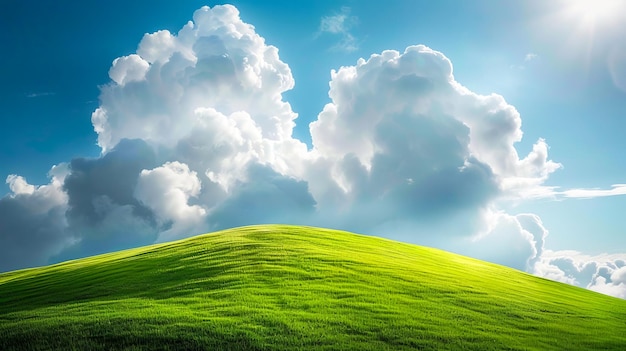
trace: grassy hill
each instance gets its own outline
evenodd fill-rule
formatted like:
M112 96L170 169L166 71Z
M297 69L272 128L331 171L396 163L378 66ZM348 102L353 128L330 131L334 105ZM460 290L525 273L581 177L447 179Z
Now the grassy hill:
M310 350L626 350L626 301L539 278L511 269L434 249L332 230L290 226L254 226L223 231L174 242L124 251L38 268L0 274L0 350Z

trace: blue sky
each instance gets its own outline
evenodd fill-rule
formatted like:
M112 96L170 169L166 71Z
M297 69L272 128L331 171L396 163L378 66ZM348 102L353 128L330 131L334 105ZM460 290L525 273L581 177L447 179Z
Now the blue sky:
M233 1L231 9L212 2L134 1L97 3L9 1L0 15L2 85L0 93L0 175L8 179L0 204L0 242L7 252L0 261L0 270L14 269L177 238L231 226L256 223L285 222L334 227L438 247L505 264L542 276L626 298L626 225L621 214L626 206L626 188L612 185L626 183L623 132L626 128L626 7L618 0L595 4L591 1L445 1L310 1ZM179 31L190 21L189 35ZM277 56L258 55L270 52L277 47Z

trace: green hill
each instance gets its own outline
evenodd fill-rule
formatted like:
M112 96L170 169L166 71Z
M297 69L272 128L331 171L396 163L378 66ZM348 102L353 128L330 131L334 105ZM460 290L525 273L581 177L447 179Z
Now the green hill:
M0 274L0 350L322 350L626 350L626 301L539 278L508 268L434 249L332 230L291 226L254 226L223 231L182 240L67 262L51 266Z

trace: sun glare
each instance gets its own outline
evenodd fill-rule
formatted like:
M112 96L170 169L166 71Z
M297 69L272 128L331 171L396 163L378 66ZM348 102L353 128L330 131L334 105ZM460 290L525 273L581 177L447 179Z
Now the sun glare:
M552 2L548 1L544 4L546 11L545 15L540 21L541 35L552 35L552 38L557 39L560 46L557 50L572 57L581 57L586 61L585 66L589 68L595 50L602 46L610 46L611 41L619 31L623 30L623 26L626 19L626 0L560 0Z
M564 3L565 11L570 16L580 21L579 24L584 25L590 25L595 26L602 22L611 20L619 16L626 8L626 0L567 0Z

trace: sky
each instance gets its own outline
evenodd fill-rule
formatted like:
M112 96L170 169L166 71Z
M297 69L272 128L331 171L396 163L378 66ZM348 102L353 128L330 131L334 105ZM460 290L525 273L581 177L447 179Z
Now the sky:
M249 224L286 223L336 228L439 248L517 268L540 276L626 299L626 164L624 160L626 115L626 2L619 0L404 1L234 1L230 4L193 1L163 1L51 2L4 0L0 20L0 76L0 176L7 180L0 194L0 272L31 267Z

